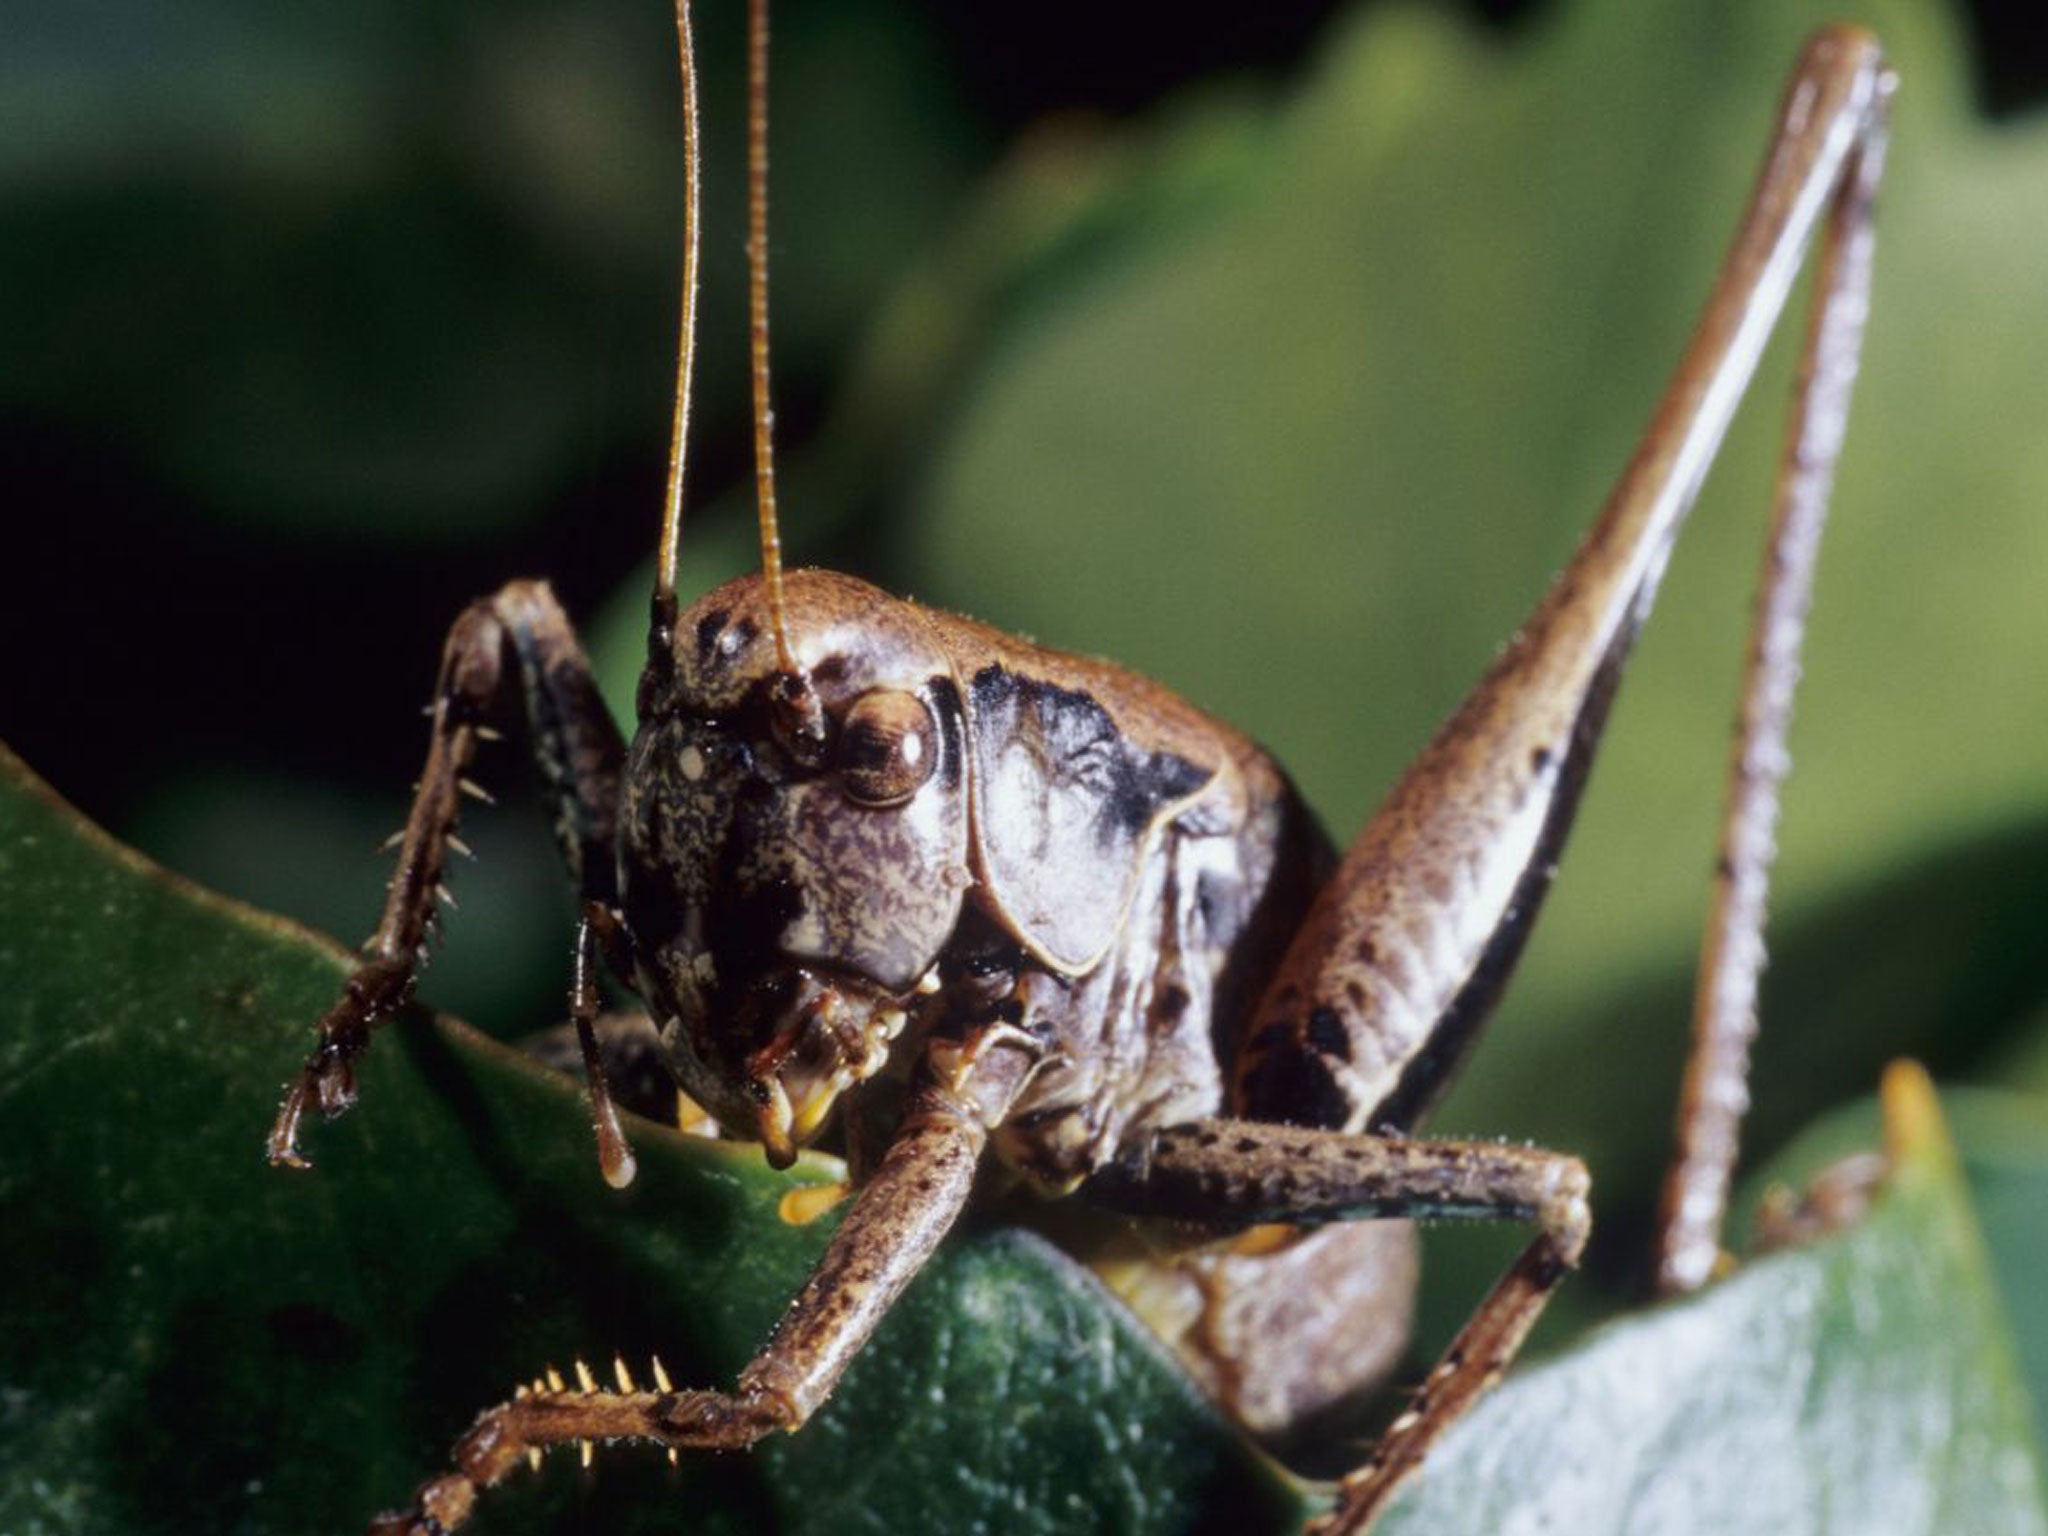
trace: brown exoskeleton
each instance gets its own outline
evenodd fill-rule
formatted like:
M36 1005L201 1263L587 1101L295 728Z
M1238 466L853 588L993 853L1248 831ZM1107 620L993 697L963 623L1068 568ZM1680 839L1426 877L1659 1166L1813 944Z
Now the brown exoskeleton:
M765 0L751 0L749 245L763 568L680 609L674 587L695 297L697 128L688 16L678 7L690 182L676 431L647 663L630 747L605 713L570 625L544 584L517 582L463 613L450 633L435 697L430 748L381 926L278 1115L269 1155L295 1165L302 1113L346 1109L369 1034L410 993L481 723L506 689L524 696L565 855L585 901L572 1003L610 1182L633 1176L592 1031L598 949L647 1003L678 1083L725 1127L785 1166L844 1101L894 1118L819 1266L732 1391L541 1389L487 1410L455 1448L455 1468L375 1529L442 1533L466 1521L480 1491L550 1444L627 1437L678 1447L738 1447L805 1422L961 1212L986 1149L1042 1190L1223 1232L1281 1222L1299 1235L1182 1258L1210 1306L1256 1308L1259 1288L1370 1267L1389 1293L1379 1306L1258 1313L1300 1335L1278 1358L1328 1362L1307 1382L1261 1377L1258 1329L1193 1328L1181 1348L1248 1425L1274 1432L1383 1373L1413 1286L1406 1225L1353 1220L1433 1215L1534 1221L1537 1231L1342 1493L1323 1530L1361 1531L1445 1429L1501 1374L1588 1236L1587 1177L1576 1158L1539 1149L1411 1139L1510 973L1547 888L1619 675L1677 534L1817 229L1819 273L1755 628L1658 1269L1667 1290L1700 1284L1714 1265L1753 1020L1763 902L1798 643L1864 320L1889 78L1873 38L1845 27L1820 33L1799 61L1759 186L1677 376L1597 523L1550 593L1340 859L1267 754L1146 679L903 601L843 575L781 571L767 435Z

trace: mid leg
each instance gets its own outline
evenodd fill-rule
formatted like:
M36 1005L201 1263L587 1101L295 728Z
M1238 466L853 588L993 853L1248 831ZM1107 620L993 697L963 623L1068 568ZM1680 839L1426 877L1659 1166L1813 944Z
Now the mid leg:
M300 1122L309 1107L330 1118L352 1106L356 1095L355 1066L374 1030L409 1000L435 922L437 901L450 901L444 879L449 851L467 852L457 833L463 798L489 799L468 775L479 742L494 734L488 724L515 678L519 685L565 862L587 905L608 911L616 895L612 846L624 750L569 621L545 583L516 581L464 611L448 634L434 693L427 758L399 844L398 864L377 929L365 947L363 962L319 1025L318 1043L286 1093L266 1146L271 1163L305 1167L298 1145ZM577 935L577 993L571 1011L595 1001L589 971L593 938L602 937L587 916ZM600 1074L592 1082L601 1124L611 1116Z
M1320 1536L1344 1536L1364 1530L1402 1479L1418 1466L1441 1434L1501 1377L1559 1282L1580 1260L1590 1228L1589 1181L1583 1163L1567 1155L1513 1145L1414 1140L1343 1133L1259 1122L1213 1120L1158 1131L1084 1186L1089 1197L1114 1209L1229 1228L1267 1222L1313 1223L1374 1217L1463 1218L1534 1221L1538 1234L1486 1296L1366 1462L1342 1481L1339 1505L1318 1528Z

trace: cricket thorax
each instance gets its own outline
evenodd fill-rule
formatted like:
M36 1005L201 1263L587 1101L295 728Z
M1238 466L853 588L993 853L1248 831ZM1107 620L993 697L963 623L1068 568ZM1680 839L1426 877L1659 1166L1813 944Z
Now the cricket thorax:
M1272 954L1257 936L1269 924L1279 931L1298 918L1310 892L1306 871L1277 856L1291 832L1311 830L1292 799L1252 797L1236 774L1166 828L1144 869L1130 916L1109 953L1084 976L1063 977L1028 966L1017 979L1013 1007L1021 1026L1046 1040L1044 1063L993 1140L997 1154L1046 1192L1069 1191L1118 1154L1134 1133L1226 1112L1231 1026L1259 980L1246 969L1258 954Z

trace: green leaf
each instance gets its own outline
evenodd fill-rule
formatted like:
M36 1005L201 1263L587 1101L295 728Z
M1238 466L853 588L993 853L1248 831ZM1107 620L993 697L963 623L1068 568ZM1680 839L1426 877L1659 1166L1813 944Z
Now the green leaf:
M1987 1089L1963 1092L1956 1113L1964 1164L2017 1341L2019 1363L2028 1385L2038 1442L2048 1459L2048 1295L2038 1281L2048 1270L2048 1161L2048 1096L2011 1094Z
M2005 1089L1950 1087L1943 1092L1943 1112L1952 1125L1961 1171L1966 1179L2017 1348L2016 1359L2033 1409L2037 1443L2048 1460L2048 1294L2039 1283L2048 1255L2048 1096ZM1835 1160L1878 1143L1880 1120L1877 1105L1865 1101L1831 1114L1804 1131L1753 1185L1731 1226L1737 1231L1748 1231L1754 1203L1771 1186L1797 1188Z
M1564 1359L1523 1374L1492 1395L1448 1437L1418 1483L1391 1510L1376 1536L1455 1531L1749 1533L2028 1536L2048 1531L2024 1394L1961 1178L1924 1078L1909 1068L1887 1080L1892 1157L1887 1186L1866 1218L1844 1233L1757 1261L1704 1294L1600 1330Z
M348 967L329 942L195 888L108 841L0 751L0 1222L9 1253L0 1281L0 1530L31 1532L351 1530L439 1468L472 1415L548 1363L660 1353L679 1381L726 1382L780 1314L830 1230L787 1227L775 1214L780 1192L825 1171L817 1162L777 1177L750 1147L716 1145L637 1123L641 1178L623 1197L603 1187L575 1086L450 1020L409 1016L370 1052L359 1111L310 1137L318 1168L301 1178L265 1166L261 1141L280 1088ZM926 1270L827 1409L804 1433L748 1457L692 1458L673 1476L653 1456L621 1454L593 1481L560 1466L492 1497L486 1531L549 1530L573 1514L606 1531L671 1530L679 1506L700 1530L857 1530L1285 1529L1303 1518L1303 1496L1236 1440L1137 1326L1086 1275L1034 1237L994 1229L966 1234Z

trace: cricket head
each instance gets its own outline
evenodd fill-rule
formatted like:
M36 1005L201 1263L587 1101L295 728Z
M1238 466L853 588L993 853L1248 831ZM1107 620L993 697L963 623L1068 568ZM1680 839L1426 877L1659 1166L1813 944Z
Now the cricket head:
M784 579L779 636L763 578L744 577L712 592L676 618L667 666L650 667L629 768L620 841L622 894L645 990L678 1082L734 1133L759 1138L778 1167L820 1129L839 1094L879 1072L957 921L970 882L962 709L950 666L920 610L849 577L805 570Z

